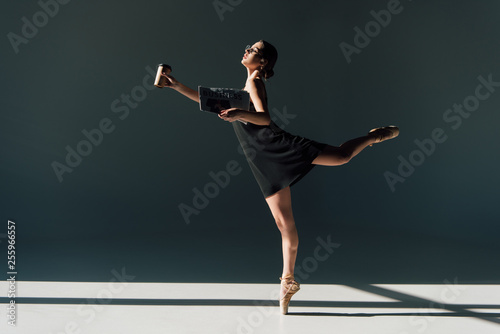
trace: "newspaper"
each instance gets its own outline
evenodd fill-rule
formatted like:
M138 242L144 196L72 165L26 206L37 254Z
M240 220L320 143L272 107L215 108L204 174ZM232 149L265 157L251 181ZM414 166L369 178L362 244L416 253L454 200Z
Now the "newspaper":
M198 90L200 98L200 110L219 114L221 110L232 108L237 108L245 110L249 110L250 104L250 97L248 92L240 89L224 88L214 88L198 86ZM237 120L243 123L246 124L248 123L242 120Z

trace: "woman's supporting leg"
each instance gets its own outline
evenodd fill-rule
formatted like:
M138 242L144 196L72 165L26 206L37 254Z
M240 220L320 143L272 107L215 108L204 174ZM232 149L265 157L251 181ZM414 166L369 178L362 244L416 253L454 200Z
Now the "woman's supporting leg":
M323 151L312 161L312 165L313 164L328 166L335 166L345 164L351 160L355 156L365 148L370 145L379 141L375 137L371 135L360 137L347 141L338 147L336 146L327 145Z
M266 198L268 204L282 237L283 267L282 277L288 274L293 274L294 272L295 263L298 249L298 235L292 211L290 186L289 186Z

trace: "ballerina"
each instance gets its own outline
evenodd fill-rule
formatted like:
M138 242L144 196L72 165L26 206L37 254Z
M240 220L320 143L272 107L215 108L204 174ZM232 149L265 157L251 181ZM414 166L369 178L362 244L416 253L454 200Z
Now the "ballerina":
M330 145L289 133L278 126L271 119L268 108L265 82L274 75L274 67L278 57L277 49L264 39L246 47L241 62L247 69L247 77L244 89L249 92L251 104L250 110L231 108L220 111L219 116L222 120L231 122L249 165L270 209L282 237L283 269L280 279L281 283L279 304L281 313L286 315L291 298L301 287L294 277L294 271L298 248L298 235L292 211L290 187L297 183L316 165L329 166L339 166L347 163L366 147L399 136L399 128L395 126L387 126L370 130L367 135L350 140L339 146ZM165 86L172 88L196 102L200 101L198 92L182 84L170 75L161 74L167 78ZM248 122L246 124L237 120Z

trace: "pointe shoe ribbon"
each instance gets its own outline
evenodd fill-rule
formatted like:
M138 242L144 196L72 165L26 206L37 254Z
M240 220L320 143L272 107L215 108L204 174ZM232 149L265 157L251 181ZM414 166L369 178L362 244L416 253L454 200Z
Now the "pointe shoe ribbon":
M376 138L377 139L376 143L379 143L383 141L397 137L399 134L399 128L396 126L390 125L392 126L381 127L379 128L375 128L369 131L368 135L370 135ZM368 146L372 146L374 144L372 144Z
M280 304L280 309L282 314L287 314L288 312L288 308L291 298L296 292L300 290L300 284L296 281L294 280L294 276L292 275L287 275L283 277L278 277L281 281L281 285L285 288L286 288L286 293L281 297L279 302Z

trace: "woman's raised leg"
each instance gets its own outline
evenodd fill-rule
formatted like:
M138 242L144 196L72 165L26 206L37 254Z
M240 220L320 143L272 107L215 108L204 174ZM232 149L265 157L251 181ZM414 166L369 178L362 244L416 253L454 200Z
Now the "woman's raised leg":
M388 127L378 128L370 131L368 135L356 138L348 141L337 147L338 146L327 145L323 150L311 163L314 164L328 166L334 166L346 164L348 162L365 148L375 143L381 142L385 140L394 138L399 135L399 129L393 125Z
M312 164L322 165L327 166L335 166L342 165L347 163L355 156L365 148L371 144L375 143L376 139L372 136L365 136L353 139L346 142L340 146L336 146L328 145L323 150L312 162Z

